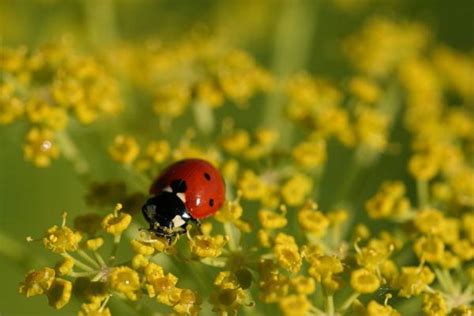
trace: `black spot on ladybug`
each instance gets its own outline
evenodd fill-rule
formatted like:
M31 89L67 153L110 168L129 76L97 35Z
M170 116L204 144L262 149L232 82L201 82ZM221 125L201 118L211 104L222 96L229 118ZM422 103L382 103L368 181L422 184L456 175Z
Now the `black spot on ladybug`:
M209 181L211 180L211 176L206 172L204 174L205 179Z
M212 208L214 205L214 199L210 199L209 202L209 204Z
M186 182L182 179L178 179L171 182L171 187L173 191L173 192L177 193L184 192L182 193L186 192L187 188Z

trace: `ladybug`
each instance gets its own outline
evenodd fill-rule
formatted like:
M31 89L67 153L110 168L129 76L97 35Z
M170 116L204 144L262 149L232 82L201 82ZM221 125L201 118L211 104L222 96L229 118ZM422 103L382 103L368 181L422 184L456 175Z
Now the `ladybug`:
M149 230L159 236L167 238L169 242L175 237L186 232L189 223L200 224L199 220L210 216L216 213L225 201L225 185L222 177L218 170L207 161L199 159L185 159L172 164L161 173L152 184L149 191L152 197L148 199L142 208L142 212L146 220L150 226Z

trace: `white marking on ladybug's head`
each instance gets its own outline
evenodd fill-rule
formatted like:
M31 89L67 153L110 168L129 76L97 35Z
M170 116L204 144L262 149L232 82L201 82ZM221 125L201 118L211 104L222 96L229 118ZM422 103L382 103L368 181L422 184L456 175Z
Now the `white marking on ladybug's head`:
M185 193L181 192L177 193L176 192L177 197L184 203L186 202L186 198Z
M176 227L180 227L182 226L186 223L180 215L176 215L172 220L173 225L176 229Z
M161 191L168 192L172 192L173 191L171 187L172 186L167 186Z

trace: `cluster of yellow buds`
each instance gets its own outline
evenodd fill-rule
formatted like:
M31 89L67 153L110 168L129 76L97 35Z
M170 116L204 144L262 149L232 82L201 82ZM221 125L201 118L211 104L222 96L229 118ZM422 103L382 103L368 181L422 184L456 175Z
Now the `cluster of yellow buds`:
M156 239L151 243L144 241L132 240L132 248L136 254L128 264L114 264L117 260L117 252L121 237L129 227L132 219L131 215L121 211L120 203L113 212L103 217L88 216L88 221L84 218L76 222L76 229L66 226L66 214L61 226L54 226L48 229L43 239L45 248L63 257L63 261L59 262L54 268L47 267L29 272L24 281L20 285L20 292L28 297L43 294L47 296L51 306L57 309L64 307L71 300L71 293L75 293L82 303L79 315L110 315L110 310L107 305L111 297L127 301L136 301L141 299L145 290L149 297L156 297L158 303L172 307L175 312L181 315L196 315L200 308L200 299L194 291L175 287L178 279L170 273L165 275L162 267L152 261L152 254L165 251L170 247L165 240ZM101 251L106 239L106 235L113 235L112 251L107 261L103 256ZM101 231L104 236L99 238Z
M56 135L62 135L73 117L86 126L104 116L116 114L122 110L122 102L119 94L117 82L108 69L102 65L98 57L82 55L74 51L70 43L64 41L41 46L35 50L31 50L24 47L15 48L3 47L0 53L0 74L2 79L0 83L0 124L4 125L14 123L23 117L28 124L29 128L24 146L24 153L26 160L30 160L36 167L45 167L50 165L52 159L58 159L60 149Z
M406 188L402 182L398 181L394 181L390 182L384 182L376 194L366 202L366 208L370 217L375 219L382 218L401 218L407 215L410 210L410 201L405 195Z
M279 79L259 65L251 55L239 49L225 47L217 39L196 35L171 43L124 44L107 54L120 62L107 62L108 58L79 54L66 44L49 45L31 51L23 47L0 51L0 125L8 125L24 118L29 124L24 150L25 158L40 167L47 166L62 153L72 160L81 155L65 130L74 127L73 118L85 126L123 109L116 72L149 111L136 116L143 121L131 123L135 128L118 132L105 150L116 163L113 167L127 174L126 182L93 183L85 199L88 205L99 210L121 201L110 214L90 213L77 216L72 228L64 223L48 228L41 242L45 249L63 258L55 265L30 271L18 289L26 297L45 295L53 308L62 309L75 295L81 304L78 316L112 315L116 299L124 302L141 315L150 310L178 315L260 313L280 312L285 315L330 315L398 316L411 313L430 315L472 315L474 300L474 168L472 164L474 136L473 100L472 75L473 57L432 42L429 32L421 24L374 16L358 31L344 40L342 48L355 71L339 82L301 71ZM219 168L224 179L227 200L213 218L205 219L197 229L189 225L184 233L171 241L150 231L142 231L143 222L137 212L144 203L150 185L167 165L186 158L203 158ZM269 122L253 123L257 116L247 108L260 92L273 93L284 108L279 119L288 130ZM392 182L384 177L394 172L383 164L395 156L403 165ZM245 115L252 116L248 122L239 120ZM450 94L460 103L451 105ZM184 202L191 197L185 194L179 196Z

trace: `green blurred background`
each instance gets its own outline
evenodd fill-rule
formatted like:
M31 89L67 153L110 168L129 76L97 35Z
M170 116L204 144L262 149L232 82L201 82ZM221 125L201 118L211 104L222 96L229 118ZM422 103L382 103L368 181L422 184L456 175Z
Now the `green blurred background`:
M425 0L421 1L405 0L352 0L353 6L342 8L334 1L315 0L297 1L286 0L220 1L202 0L196 1L106 0L75 1L71 0L0 0L0 47L24 45L33 46L65 36L71 36L81 49L102 51L121 41L139 42L152 37L159 37L168 40L182 36L195 27L227 39L230 44L246 50L257 58L260 63L278 75L285 75L298 70L303 70L337 80L344 80L350 70L339 50L340 39L358 29L366 18L375 14L394 18L420 21L428 25L438 41L461 51L472 52L474 23L473 14L474 2L470 0ZM25 272L32 267L54 262L42 250L40 244L26 245L25 236L40 236L48 226L60 222L60 212L67 210L72 217L86 210L84 196L87 188L79 181L70 163L63 158L54 162L50 168L38 169L23 160L21 146L27 127L20 122L7 126L0 126L0 244L7 249L24 249L32 259L21 266L4 257L0 258L0 315L69 315L77 313L78 307L74 302L57 313L47 305L43 296L27 300L18 293L17 288ZM88 127L73 126L71 132L78 140L78 146L91 163L94 180L126 180L127 176L119 166L111 163L106 153L106 149L114 134L123 131L140 132L141 125L132 109L126 119L103 120ZM368 184L356 195L359 203L372 193L381 179L404 178L409 181L403 170L406 163L405 157L384 155L364 181ZM330 143L328 169L324 180L320 203L323 207L331 203L329 196L332 189L344 175L337 173L338 165L346 162L340 146ZM256 116L239 118L239 125L251 127L255 124L255 120L264 121L266 113L258 108ZM404 139L404 132L396 129L391 139ZM10 257L24 257L23 251L12 250Z

